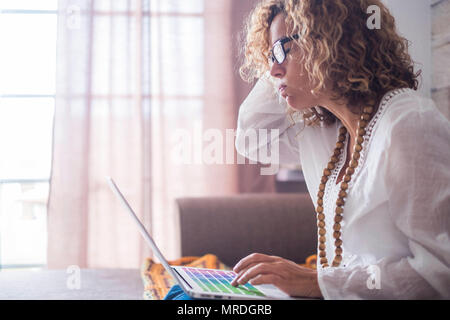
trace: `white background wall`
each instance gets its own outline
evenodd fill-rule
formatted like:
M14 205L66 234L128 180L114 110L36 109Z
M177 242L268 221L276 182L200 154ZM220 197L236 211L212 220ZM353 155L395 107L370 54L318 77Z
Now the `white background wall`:
M415 64L415 70L422 70L421 82L419 88L420 92L425 96L430 97L432 84L431 81L432 63L431 56L431 4L430 0L382 0L396 19L397 29L400 34L412 42L409 52Z

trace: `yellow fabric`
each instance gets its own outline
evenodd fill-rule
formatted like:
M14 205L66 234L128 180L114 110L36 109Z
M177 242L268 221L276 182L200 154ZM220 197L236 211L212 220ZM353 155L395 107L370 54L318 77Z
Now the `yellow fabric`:
M144 291L143 298L146 300L162 300L174 284L174 281L161 264L155 263L153 259L149 258L146 258L141 269L141 274L144 284ZM201 257L183 257L173 261L169 261L169 264L175 266L184 266L215 269L229 270L231 269L220 261L216 255L208 254ZM312 255L307 258L305 263L300 266L316 269L316 255Z
M317 255L315 254L310 256L306 259L306 260L305 264L301 264L301 266L313 269L316 269L317 265Z
M149 300L158 300L163 299L175 282L160 263L155 263L153 259L147 258L144 262L141 270L141 274L144 284L144 299ZM169 261L169 264L175 266L185 266L202 268L219 269L230 270L230 268L223 264L215 255L208 254L201 257L183 257L173 261Z

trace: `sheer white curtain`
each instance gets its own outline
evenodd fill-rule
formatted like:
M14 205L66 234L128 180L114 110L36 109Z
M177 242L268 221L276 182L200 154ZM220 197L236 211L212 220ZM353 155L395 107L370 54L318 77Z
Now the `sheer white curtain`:
M207 144L202 135L209 128L218 129L224 137L226 128L235 128L236 116L233 88L233 54L230 30L231 2L227 0L214 1L192 0L59 0L57 66L57 89L51 183L48 210L48 268L64 268L72 264L82 267L139 267L143 257L151 254L139 235L136 227L110 191L103 177L112 176L167 257L173 259L179 256L178 230L174 212L174 198L185 196L227 195L238 191L237 166L233 164L210 164L196 160ZM224 140L224 153L230 149Z

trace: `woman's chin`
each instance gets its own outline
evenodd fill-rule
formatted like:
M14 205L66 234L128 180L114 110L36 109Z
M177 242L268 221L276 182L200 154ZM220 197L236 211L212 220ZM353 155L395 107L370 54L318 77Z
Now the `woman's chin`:
M289 106L290 107L294 109L298 109L295 106L293 97L289 96L288 96L285 98L286 102Z
M298 103L295 98L291 96L287 96L286 98L286 102L290 108L295 110L300 111L308 109L309 107L306 106Z

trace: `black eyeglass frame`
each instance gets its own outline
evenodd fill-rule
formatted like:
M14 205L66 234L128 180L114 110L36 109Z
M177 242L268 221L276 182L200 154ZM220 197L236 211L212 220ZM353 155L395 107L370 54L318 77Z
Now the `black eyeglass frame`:
M285 44L293 40L295 40L299 39L299 35L295 33L295 35L289 37L287 36L280 39L275 42L272 47L270 51L269 58L269 63L275 63L275 60L279 65L281 64L285 61L286 57L289 52L285 50L284 45ZM280 51L283 55L281 59L277 58L275 53L274 52L275 49L280 49L281 47L281 51Z

